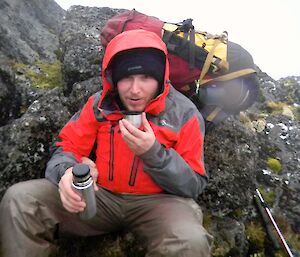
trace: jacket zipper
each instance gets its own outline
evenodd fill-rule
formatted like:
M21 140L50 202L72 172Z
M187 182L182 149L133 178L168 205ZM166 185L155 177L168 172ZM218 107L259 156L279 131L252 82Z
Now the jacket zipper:
M115 125L116 124L112 124L111 128L110 129L110 150L109 167L109 180L112 181L114 176L114 137L115 129L114 131Z
M134 156L133 164L132 165L130 174L129 183L130 186L134 186L135 184L138 168L140 159L136 156Z

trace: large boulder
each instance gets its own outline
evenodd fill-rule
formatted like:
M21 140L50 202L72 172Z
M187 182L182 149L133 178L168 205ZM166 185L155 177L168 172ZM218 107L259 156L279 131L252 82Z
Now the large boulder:
M107 20L122 10L117 9L103 8L92 8L80 6L72 6L68 11L63 21L60 40L62 44L62 52L63 50L62 58L64 74L66 85L65 91L68 95L72 90L72 85L76 82L83 81L91 77L97 76L101 76L101 64L103 56L103 50L99 40L101 31Z
M81 108L90 96L101 89L101 72L102 50L99 35L107 19L121 11L120 9L96 8L74 6L65 12L59 8L55 2L49 0L31 1L3 1L0 6L7 12L0 15L0 30L6 30L5 36L0 39L0 56L4 57L6 65L0 65L0 146L0 198L8 186L20 181L44 176L45 166L50 156L50 150L55 141L60 130L72 115ZM299 201L300 197L299 122L299 77L291 77L275 81L263 72L259 72L260 82L260 97L257 103L239 116L232 117L210 131L205 137L205 160L210 177L208 188L198 200L204 211L204 225L215 238L212 256L248 256L252 254L264 252L266 257L272 254L274 249L267 237L259 215L253 203L253 195L256 187L261 190L290 245L299 250L300 216ZM145 251L130 233L126 233L88 239L58 239L59 250L57 256L120 256L144 256ZM36 74L42 74L34 60L39 57L52 62L57 57L62 62L64 85L57 86L54 81L48 88L35 87L33 78L28 77L28 69ZM29 67L10 65L15 60L29 63ZM34 35L23 35L34 25ZM61 49L59 55L55 57L51 54L54 49ZM47 18L43 19L44 6L48 6ZM12 24L8 23L8 17L17 17ZM17 29L15 24L25 23ZM12 7L19 11L14 13Z
M59 42L58 37L61 21L65 12L63 9L52 0L30 0L26 1L12 0L2 0L0 4L0 30L1 34L0 45L0 50L5 56L18 62L33 63L38 60L43 60L52 61L56 59L55 51L59 48Z

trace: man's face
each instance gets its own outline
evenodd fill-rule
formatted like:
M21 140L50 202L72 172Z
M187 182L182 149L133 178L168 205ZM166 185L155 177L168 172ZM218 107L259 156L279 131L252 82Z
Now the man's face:
M152 77L147 75L141 74L131 75L122 79L117 83L117 87L120 98L123 104L128 111L133 111L142 112L150 101L156 97L159 88L158 81Z

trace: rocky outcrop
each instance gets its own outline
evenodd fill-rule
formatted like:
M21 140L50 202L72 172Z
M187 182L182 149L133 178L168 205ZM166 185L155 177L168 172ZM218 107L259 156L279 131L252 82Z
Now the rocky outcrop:
M0 198L8 186L16 182L44 176L45 166L58 133L61 128L75 112L81 108L91 94L101 89L100 66L102 59L101 45L99 39L100 32L107 19L122 10L116 9L73 6L66 13L50 0L32 1L30 9L27 1L2 1L0 12L6 9L6 14L0 16L2 31L17 23L18 18L12 23L4 24L12 14L12 7L16 8L23 24L10 29L11 33L26 28L13 35L18 40L13 40L10 33L0 39L0 55L6 63L0 65ZM300 196L299 119L299 77L290 77L275 81L265 73L259 72L261 88L260 97L257 103L239 117L231 117L208 133L205 140L205 156L207 168L210 174L210 181L207 189L198 201L204 209L205 225L215 238L213 256L248 256L252 254L265 252L265 256L272 256L274 249L267 237L260 218L253 203L254 188L259 187L269 204L274 215L291 246L299 250L300 216L299 200ZM81 239L59 239L59 256L134 256L144 256L144 249L140 248L131 234L126 233L87 240ZM35 62L35 57L47 59L51 63L57 56L61 63L64 82L59 88L54 82L47 88L34 87L32 74L43 74ZM34 35L41 35L33 45L33 36L24 36L33 25L38 32ZM15 60L29 64L26 68L15 65ZM45 21L40 13L48 5ZM54 48L62 51L56 56L50 54ZM101 247L93 247L101 241ZM7 50L14 47L14 51Z
M62 25L61 35L60 39L63 49L63 66L66 85L65 92L69 94L72 90L72 85L76 82L83 81L91 77L100 76L101 72L101 63L103 55L103 50L99 41L100 33L107 19L121 11L108 8L91 8L80 6L72 6L67 13Z
M39 90L31 87L32 82L21 77L22 73L21 69L16 69L17 65L29 64L33 65L39 62L53 63L57 59L57 55L60 51L59 36L61 25L65 12L58 4L52 0L31 0L27 1L11 0L3 0L0 4L0 93L0 125L3 125L16 118L20 117L32 102L40 96Z
M56 59L55 51L59 48L59 43L58 36L62 19L65 12L63 9L52 0L30 0L26 1L12 0L3 0L0 4L0 32L1 36L0 45L0 50L7 59L14 60L18 62L31 63L43 59L43 60L52 61Z
M7 121L16 117L17 116L20 99L20 96L16 89L15 81L14 77L14 73L11 67L6 64L2 63L0 65L0 126L4 125Z

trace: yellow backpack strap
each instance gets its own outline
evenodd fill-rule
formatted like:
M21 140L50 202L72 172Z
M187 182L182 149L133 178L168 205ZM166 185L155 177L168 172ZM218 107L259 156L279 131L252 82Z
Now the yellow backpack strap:
M208 83L208 82L215 81L226 81L230 80L250 74L255 73L257 72L255 70L251 68L246 68L248 69L244 69L233 72L223 75L219 76L215 78L205 80L201 80L200 82L200 86L202 86Z
M221 40L219 39L215 39L214 45L213 46L211 50L208 54L206 58L205 62L201 71L201 72L198 82L199 83L201 84L201 82L206 74L207 74L208 71L212 62L215 50L219 43L221 43Z
M220 107L216 107L207 117L206 120L210 122L212 122L220 111L221 111L221 108Z
M166 30L172 32L176 31L178 27L178 25L170 23L165 23L163 26L163 30Z

